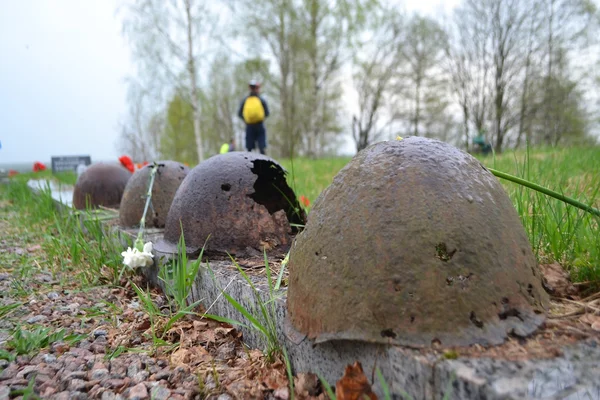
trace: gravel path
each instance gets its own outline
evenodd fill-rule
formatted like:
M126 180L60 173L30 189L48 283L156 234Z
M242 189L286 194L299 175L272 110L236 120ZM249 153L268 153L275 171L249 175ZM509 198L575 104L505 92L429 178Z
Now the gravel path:
M284 365L280 360L268 364L261 351L244 348L240 332L227 325L195 316L183 318L165 333L161 331L166 318L154 320L154 327L165 342L153 341L153 325L131 287L123 280L124 287L81 287L72 271L51 274L48 270L49 256L45 252L38 232L20 227L18 217L5 202L0 203L0 399L42 398L47 399L208 399L259 398L286 399L290 398L289 383ZM296 398L325 398L320 390L315 376L301 374L295 378ZM154 291L152 299L165 316L169 314L168 300ZM133 277L140 287L147 287L140 277ZM25 348L19 356L17 348Z

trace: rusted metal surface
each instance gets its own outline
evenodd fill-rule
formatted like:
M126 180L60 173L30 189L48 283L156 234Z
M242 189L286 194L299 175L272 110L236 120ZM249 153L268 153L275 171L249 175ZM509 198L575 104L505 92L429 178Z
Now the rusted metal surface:
M120 204L124 189L129 179L132 175L128 170L121 166L116 164L109 164L99 163L92 165L78 178L73 191L73 206L77 209L95 208L102 206L112 208L118 208Z
M304 223L306 217L297 200L293 191L286 183L284 169L276 162L270 158L259 154L242 152L232 152L214 156L203 162L191 170L177 191L166 220L164 239L156 244L157 250L165 252L175 252L182 226L188 254L197 253L210 235L206 248L209 252L244 254L248 248L259 250L280 250L289 247L292 230L290 223Z
M145 222L147 227L152 227L161 228L165 226L166 218L177 189L189 171L189 168L179 162L171 161L161 161L156 163L158 166L153 186L150 206L147 213ZM121 201L119 218L121 226L127 227L131 227L139 225L144 209L152 165L148 164L135 172L127 184Z
M514 207L498 180L473 157L447 144L431 139L413 137L402 140L378 143L359 153L335 178L314 204L304 231L294 240L289 261L290 276L287 302L290 320L294 328L318 342L341 339L388 343L419 347L502 343L509 334L525 336L531 333L544 321L548 298L541 285L541 277L529 242Z

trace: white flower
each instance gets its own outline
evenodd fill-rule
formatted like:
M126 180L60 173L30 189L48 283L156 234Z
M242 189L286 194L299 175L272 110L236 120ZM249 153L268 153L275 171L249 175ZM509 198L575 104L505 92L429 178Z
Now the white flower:
M133 269L140 267L147 267L153 265L152 242L147 242L143 247L143 251L139 251L136 247L132 248L128 247L128 249L120 254L123 256L123 263Z

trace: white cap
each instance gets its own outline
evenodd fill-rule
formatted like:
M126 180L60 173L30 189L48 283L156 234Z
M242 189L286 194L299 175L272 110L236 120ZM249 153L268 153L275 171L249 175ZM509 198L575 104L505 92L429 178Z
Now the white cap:
M251 81L250 79L249 86L255 86L259 85L259 82L256 80L252 79Z

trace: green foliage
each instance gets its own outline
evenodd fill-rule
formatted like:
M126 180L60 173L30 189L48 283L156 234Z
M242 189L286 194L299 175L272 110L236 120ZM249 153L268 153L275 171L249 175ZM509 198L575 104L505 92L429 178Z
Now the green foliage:
M193 165L198 164L198 156L196 152L193 119L193 108L189 101L185 100L181 94L177 93L171 98L167 107L166 118L166 122L163 133L160 138L159 152L164 159L178 160Z
M598 218L586 212L523 186L506 181L502 181L520 217L538 260L543 263L556 261L567 267L575 281L590 281L596 288L600 287L600 239ZM556 150L524 151L504 154L492 160L482 160L499 171L504 171L576 199L585 204L598 208L600 204L600 178L590 172L600 168L600 151L595 147Z
M10 397L13 398L21 396L22 400L37 400L41 399L35 392L34 388L35 384L35 375L29 379L27 387L20 389L10 391Z
M104 275L102 270L104 266L112 271L113 283L117 283L118 271L122 261L120 254L122 250L121 245L116 237L105 232L102 222L108 219L117 218L117 214L100 210L91 210L75 211L59 206L52 196L48 186L34 194L24 179L15 179L3 188L3 196L9 200L22 218L23 225L28 226L35 225L39 229L35 232L43 239L41 244L47 256L41 265L54 273L61 271L75 271L85 285L96 285ZM29 292L25 282L14 281L15 289L24 293ZM19 273L27 273L26 268L19 268ZM81 268L82 264L86 264L86 268Z
M288 171L287 178L288 183L294 190L297 197L304 195L309 199L312 205L323 190L331 184L335 175L350 161L350 157L341 157L337 158L325 158L312 160L305 158L284 159L279 160L281 165Z
M0 305L0 319L3 319L9 315L14 311L20 307L23 303L17 302L15 303L8 304L2 305Z
M39 327L29 330L22 329L19 325L13 333L11 339L7 341L7 348L14 351L18 355L30 355L36 353L41 349L45 348L54 343L59 341L63 341L70 344L76 343L84 339L87 336L73 334L67 335L64 329L60 329L56 331L52 332L51 328Z
M250 287L252 291L255 303L258 305L255 310L246 308L239 302L222 289L222 294L225 298L241 315L247 319L250 324L247 325L241 322L211 314L203 314L208 318L238 326L249 327L255 330L261 334L265 340L266 346L264 352L267 359L270 362L274 361L277 355L281 354L282 348L277 335L277 327L276 302L280 294L276 289L271 278L271 271L265 251L264 255L265 263L265 269L269 291L267 300L263 299L263 294L258 290L251 279L239 265L234 258L230 256L232 261L240 274Z
M188 306L187 301L190 291L195 282L202 260L206 243L202 248L198 258L194 261L188 261L185 241L183 231L183 227L181 227L181 233L177 248L178 252L177 257L173 258L170 265L165 265L159 272L159 278L164 282L167 294L173 298L178 309L184 309ZM197 305L199 302L193 303ZM211 237L209 236L206 241Z
M171 309L169 315L165 316L153 301L150 293L143 290L133 282L130 282L144 310L148 316L151 324L151 337L154 349L161 347L175 348L177 344L170 343L165 340L165 336L175 323L188 315L193 315L197 314L193 310L200 304L200 300L182 308L177 308L174 313Z

